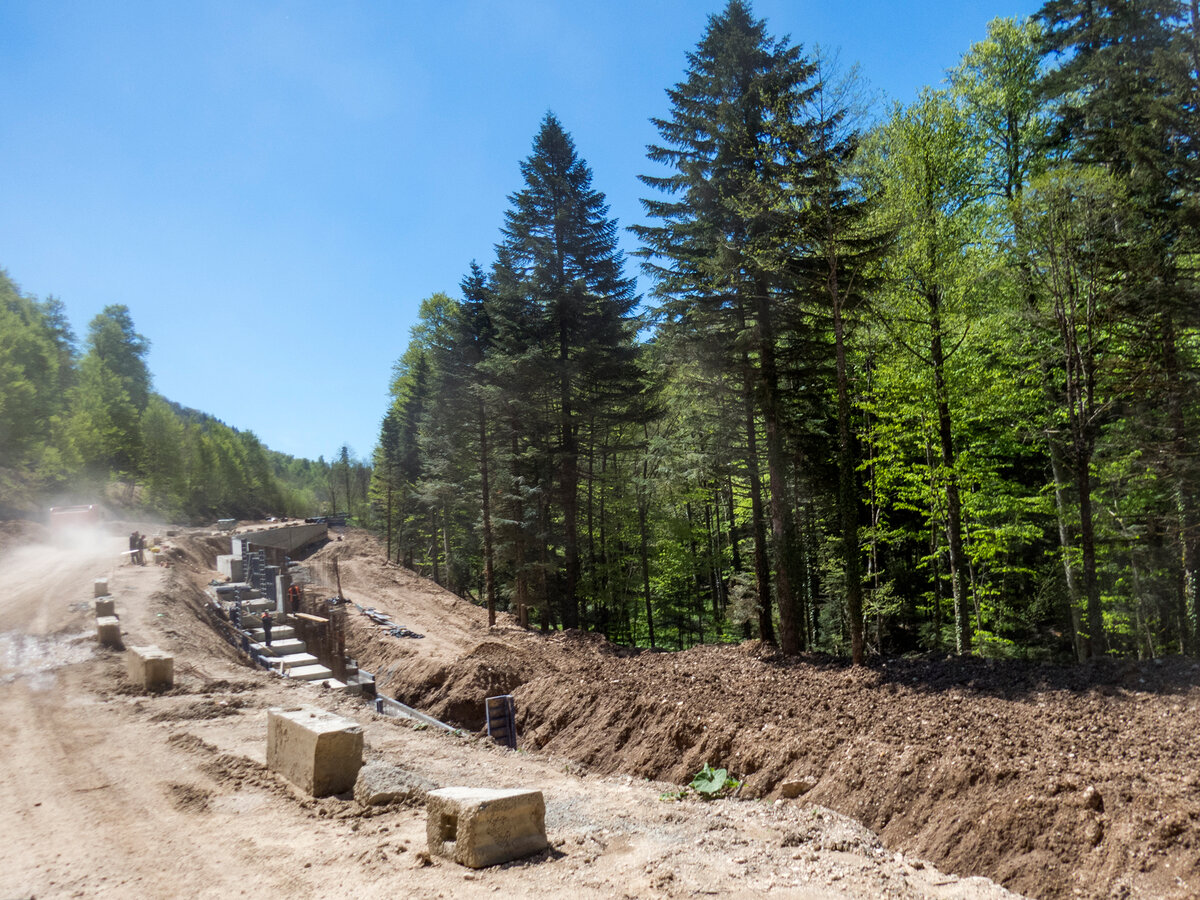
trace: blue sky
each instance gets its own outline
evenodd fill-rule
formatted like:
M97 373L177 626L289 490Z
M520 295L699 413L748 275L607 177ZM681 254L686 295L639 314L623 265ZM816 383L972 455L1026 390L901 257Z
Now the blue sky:
M573 137L622 226L641 221L641 173L651 172L643 148L657 137L648 119L669 113L665 90L682 79L689 51L724 0L413 2L180 2L0 0L0 264L26 293L61 298L80 337L101 307L123 302L152 346L148 362L159 393L255 433L274 450L329 459L345 441L362 457L374 447L394 361L403 353L420 301L438 290L453 294L472 259L490 265L509 195L521 187L519 168L544 114L552 109ZM888 101L909 102L924 85L936 85L996 16L1029 16L1040 4L1018 0L907 3L845 0L758 0L752 6L774 34L839 52Z

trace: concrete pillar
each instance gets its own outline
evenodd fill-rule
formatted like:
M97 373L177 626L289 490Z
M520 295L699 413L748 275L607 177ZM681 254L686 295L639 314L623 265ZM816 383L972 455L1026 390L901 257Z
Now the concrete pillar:
M119 649L122 645L122 640L119 619L114 616L101 616L96 619L98 641L103 645Z
M96 617L112 617L116 615L115 610L115 600L110 597L105 597L94 600L94 608Z
M173 687L173 657L153 645L145 647L130 647L126 654L127 673L130 681L136 686L149 691L167 690Z
M216 559L217 565L217 570L224 575L232 582L241 582L243 579L243 565L241 556L233 555L218 555Z
M355 721L315 707L291 707L268 709L267 766L315 797L331 795L353 790L362 759L364 741L362 729Z
M427 829L428 851L472 868L492 866L542 851L549 846L545 830L545 805L541 791L517 789L509 790L451 787L429 792L427 804Z
M280 574L275 577L277 611L281 613L291 613L290 605L287 602L287 592L292 583L292 576L289 574Z
M108 588L108 582L107 578L99 578L94 581L94 597L101 597L105 596L109 593Z

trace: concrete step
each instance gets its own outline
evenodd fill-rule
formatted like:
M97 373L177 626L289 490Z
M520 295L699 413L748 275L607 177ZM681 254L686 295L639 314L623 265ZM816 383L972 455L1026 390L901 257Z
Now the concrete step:
M332 677L332 671L325 666L318 664L310 664L291 667L287 669L288 676L294 679L306 681L314 681L328 679Z
M307 655L305 642L293 638L275 639L273 634L272 644L268 647L264 644L262 646L273 655L278 658L299 655Z
M315 665L319 663L319 660L311 654L301 652L292 654L285 655L278 658L284 669L289 670L295 668Z
M349 685L331 676L327 678L310 679L310 683L319 686L326 686L332 690L339 690L349 692L357 689L357 686Z
M225 584L217 585L215 588L217 595L222 599L232 599L236 596L240 596L243 599L249 599L261 597L263 595L246 582L231 582Z
M272 635L273 641L277 642L281 640L291 639L295 638L295 630L290 626L281 626L277 625L272 627ZM262 628L255 622L250 621L247 630L253 639L260 642L265 636Z
M358 671L353 674L347 673L346 681L349 689L356 690L360 690L364 684L370 685L374 683L374 677L368 672Z
M261 615L262 612L267 611L275 612L275 603L267 598L256 598L243 603L242 608L244 615L254 614Z

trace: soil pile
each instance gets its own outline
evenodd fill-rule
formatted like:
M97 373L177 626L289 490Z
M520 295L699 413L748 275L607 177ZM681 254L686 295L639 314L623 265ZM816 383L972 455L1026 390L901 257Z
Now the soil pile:
M514 693L523 745L571 758L596 773L626 773L684 784L705 762L726 767L744 781L743 796L780 797L784 781L812 783L805 798L853 817L880 834L888 846L929 858L946 869L992 877L1012 889L1037 897L1108 896L1186 897L1200 895L1200 748L1200 665L1179 658L1151 663L1115 662L1079 667L968 660L892 661L858 669L823 658L783 659L759 644L699 647L682 653L631 652L577 631L544 636L520 631L507 616L489 632L484 611L376 558L372 539L350 531L338 546L347 597L385 611L426 639L393 638L353 616L350 641L362 665L378 674L381 690L457 725L477 730L483 722L483 698L494 693Z

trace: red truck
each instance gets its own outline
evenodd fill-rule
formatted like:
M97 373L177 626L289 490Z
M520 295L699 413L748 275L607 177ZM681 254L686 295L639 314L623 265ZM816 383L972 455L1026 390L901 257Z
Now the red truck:
M50 507L49 514L50 525L53 531L60 531L93 526L99 524L100 520L98 507L92 505L78 505L74 506Z

